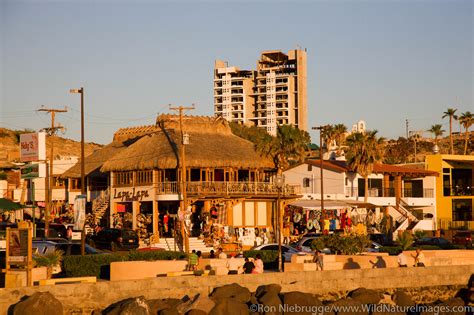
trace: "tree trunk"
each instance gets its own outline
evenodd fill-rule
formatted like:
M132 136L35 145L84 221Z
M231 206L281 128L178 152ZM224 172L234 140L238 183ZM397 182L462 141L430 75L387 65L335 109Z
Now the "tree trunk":
M453 144L452 133L452 116L450 116L450 142L451 154L454 154Z
M368 176L365 176L364 179L365 183L365 187L364 202L367 203L368 199L368 193L369 185Z
M47 266L47 279L51 279L52 278L53 268L52 266Z
M466 128L465 137L464 153L464 155L467 155L467 148L468 144L469 134L468 128Z

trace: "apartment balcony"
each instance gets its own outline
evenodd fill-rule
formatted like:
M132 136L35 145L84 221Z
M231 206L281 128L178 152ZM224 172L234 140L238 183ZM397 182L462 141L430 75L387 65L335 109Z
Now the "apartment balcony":
M474 196L474 192L473 187L472 187L465 185L464 186L460 185L455 185L451 186L445 185L443 188L443 195L446 196Z
M278 189L274 183L268 182L186 182L186 192L188 196L278 196ZM157 186L157 195L175 195L179 194L180 182L160 182ZM286 184L280 193L287 195L297 195L301 193L301 189L300 185Z

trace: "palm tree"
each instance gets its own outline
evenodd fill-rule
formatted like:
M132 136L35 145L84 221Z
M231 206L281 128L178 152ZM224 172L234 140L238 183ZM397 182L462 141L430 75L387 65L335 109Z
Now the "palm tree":
M328 125L323 128L322 131L322 135L323 141L326 145L327 150L329 151L329 148L331 144L335 139L336 138L336 134L335 129L333 125Z
M343 124L336 124L334 127L334 135L336 142L337 146L340 147L343 143L345 139L345 135L347 131L347 127Z
M346 155L347 162L351 170L356 172L364 178L365 182L365 190L364 201L367 202L368 196L368 177L373 171L374 164L382 160L384 147L383 149L384 138L376 138L377 130L372 131L367 131L366 134L358 132L352 134L345 140L348 147L348 151Z
M459 120L462 125L465 129L465 136L464 155L468 154L467 153L468 144L469 136L469 128L472 126L474 117L472 113L468 111L466 112L461 114L461 115L459 118Z
M300 130L291 125L277 125L277 133L276 137L266 134L256 142L256 150L265 156L272 157L276 169L279 174L290 165L291 161L299 162L304 160L310 141L310 136L306 131Z
M444 112L442 118L450 117L449 118L449 123L450 131L449 129L450 145L450 153L453 154L454 154L453 140L452 137L452 127L453 119L457 120L456 119L458 118L456 114L455 116L455 111L456 113L457 109L449 108Z
M442 134L446 131L442 129L442 125L440 124L434 124L436 125L432 125L428 132L430 132L434 135L435 139L435 145L438 145L438 137L442 136Z

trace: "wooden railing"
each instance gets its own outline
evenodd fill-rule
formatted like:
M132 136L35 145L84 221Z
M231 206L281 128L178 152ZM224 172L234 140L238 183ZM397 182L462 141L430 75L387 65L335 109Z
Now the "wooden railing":
M278 195L278 189L274 183L266 182L186 182L186 191L188 195L241 195L245 194L256 195ZM162 182L157 184L157 194L178 194L180 183L178 182ZM300 194L300 185L288 185L288 184L281 188L281 194L292 195Z

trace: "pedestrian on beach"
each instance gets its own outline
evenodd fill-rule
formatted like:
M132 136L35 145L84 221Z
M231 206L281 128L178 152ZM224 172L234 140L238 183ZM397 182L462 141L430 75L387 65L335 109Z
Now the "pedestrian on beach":
M215 258L216 257L215 254L214 250L211 250L210 253L209 258Z
M412 257L416 258L415 259L415 267L425 267L425 257L420 248L417 248L416 251L416 255Z
M398 256L397 255L397 260L399 267L407 267L407 258L405 254L404 254L402 250L400 250Z
M218 253L218 258L221 259L227 259L227 257L226 253L224 253L222 248L219 248Z

